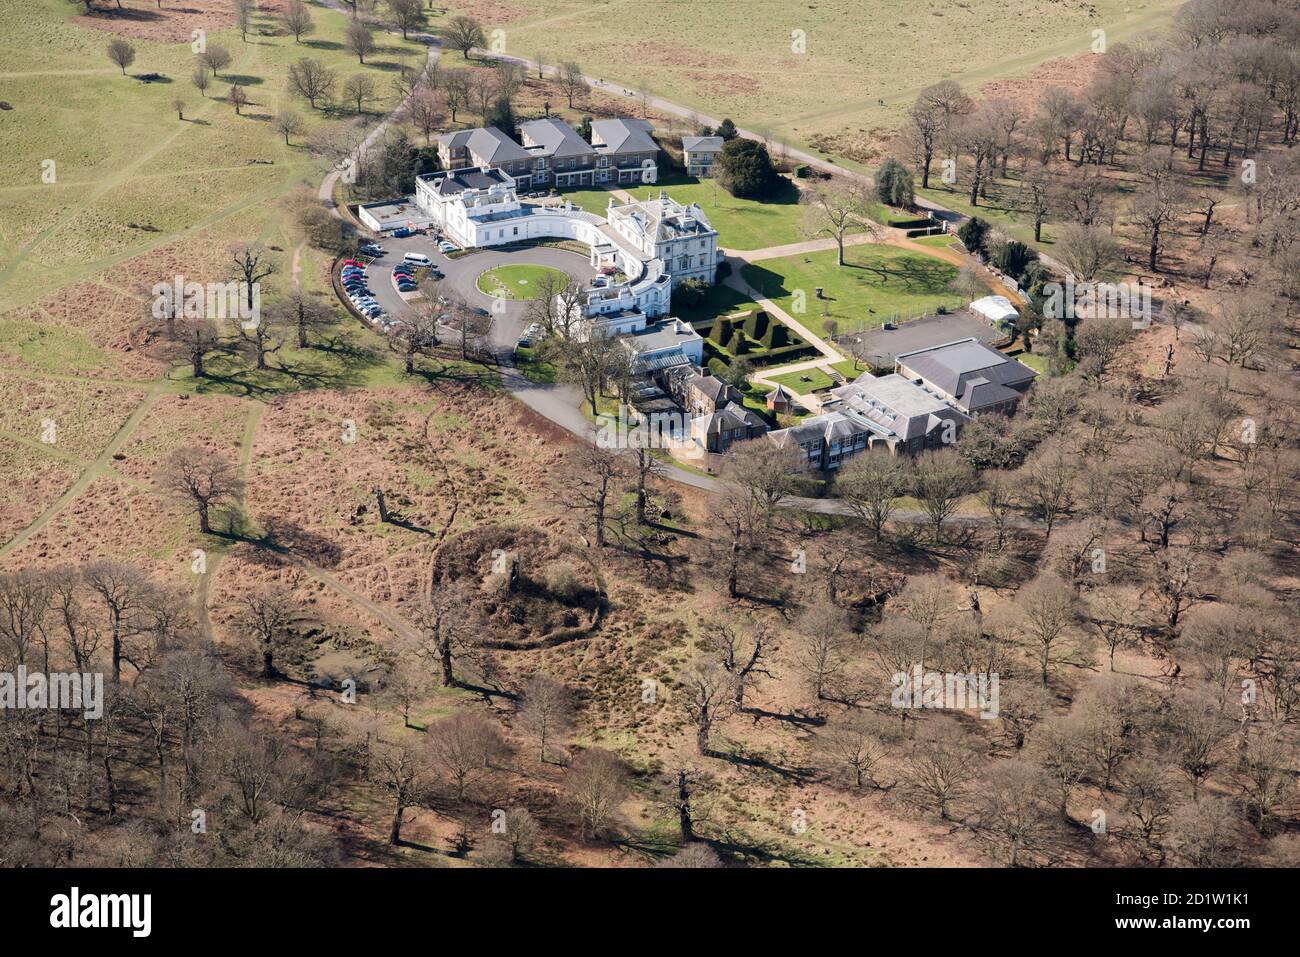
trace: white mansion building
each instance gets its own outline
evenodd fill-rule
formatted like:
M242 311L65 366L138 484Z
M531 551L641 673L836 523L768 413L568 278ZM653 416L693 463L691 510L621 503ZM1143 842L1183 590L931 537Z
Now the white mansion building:
M661 190L657 198L617 205L611 195L605 218L568 203L552 204L520 201L516 179L498 167L472 167L418 176L414 201L450 240L464 247L489 247L540 239L570 239L589 246L591 266L620 277L616 283L587 292L586 312L589 317L638 312L653 318L669 312L672 289L689 278L712 284L721 259L716 232L699 206L678 204Z

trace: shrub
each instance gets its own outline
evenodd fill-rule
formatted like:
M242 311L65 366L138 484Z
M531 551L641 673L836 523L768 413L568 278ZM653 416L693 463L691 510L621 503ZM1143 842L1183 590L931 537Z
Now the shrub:
M689 308L699 305L706 298L708 286L700 279L691 278L683 281L673 290L672 297L674 301L674 305L683 308Z
M735 197L760 199L774 196L784 188L785 182L775 169L765 146L757 141L737 137L728 141L724 146L717 161L719 166L718 180Z
M725 347L728 341L732 338L734 331L734 325L732 320L727 317L721 317L714 324L711 331L710 338L715 342Z
M789 344L788 333L787 327L780 323L770 323L761 341L768 350L778 349Z
M1001 245L992 259L994 265L1005 274L1019 281L1025 274L1030 264L1039 259L1038 254L1023 243L1015 240L1011 240Z
M765 311L759 310L750 313L744 322L745 331L750 337L756 340L763 340L769 326L768 317Z
M914 203L914 186L912 172L896 159L889 158L875 174L875 189L878 200L888 205L903 208L911 208Z
M554 561L544 567L544 581L548 592L555 598L565 603L570 603L578 594L581 588L579 576L573 565L564 561Z
M725 379L728 373L728 365L719 357L714 357L708 361L707 367L709 372L717 378Z
M984 251L989 227L987 223L978 217L970 217L958 230L958 237L970 253L979 253Z

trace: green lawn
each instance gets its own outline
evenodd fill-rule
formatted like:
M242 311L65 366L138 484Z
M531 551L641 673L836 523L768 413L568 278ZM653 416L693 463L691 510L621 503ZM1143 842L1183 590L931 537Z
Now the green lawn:
M853 359L848 359L843 361L832 364L832 368L839 372L846 380L851 382L867 370L865 366Z
M1038 354L1019 351L1017 352L1008 353L1008 356L1033 369L1041 375L1047 375L1049 370L1048 357Z
M725 249L749 250L803 241L810 238L801 228L804 210L798 203L798 190L791 184L778 201L764 202L734 198L712 179L698 180L691 177L671 177L651 186L638 186L626 190L637 199L656 198L661 188L673 199L684 204L697 203L719 233L719 244ZM611 193L605 189L565 190L562 195L587 211L604 216Z
M543 281L549 278L563 282L567 279L567 274L560 270L550 267L527 264L507 264L486 271L479 276L476 283L478 290L489 296L515 300L526 300L536 298L536 294Z
M927 246L938 248L946 248L952 245L955 241L955 236L948 234L923 237L914 240L917 244Z
M769 381L782 385L793 392L800 394L807 394L822 389L826 389L835 386L835 382L828 374L817 368L802 370L769 377Z
M532 382L540 384L548 384L558 381L558 371L553 363L539 358L535 349L531 347L518 347L514 354L516 367L523 376Z
M940 306L959 307L962 300L946 288L958 272L956 267L939 259L890 246L870 244L845 249L846 266L837 267L835 250L798 255L748 264L744 267L744 277L753 288L811 327L825 331L827 321L836 321L840 334L878 326L886 321L903 320L931 313ZM814 290L821 286L825 299L817 300ZM803 310L797 301L802 290Z

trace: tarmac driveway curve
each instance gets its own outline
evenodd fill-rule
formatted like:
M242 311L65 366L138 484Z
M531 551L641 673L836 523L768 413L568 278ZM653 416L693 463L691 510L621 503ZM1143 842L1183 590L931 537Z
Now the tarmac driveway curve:
M417 236L403 238L385 237L379 241L386 253L370 262L368 270L369 285L376 300L390 316L400 320L411 308L398 292L392 280L392 269L410 251L428 256L444 277L442 281L449 291L469 304L492 312L494 317L490 339L494 352L511 351L523 328L527 302L519 300L502 300L494 309L494 300L477 289L477 279L483 272L504 264L526 264L552 267L561 270L585 285L597 274L583 255L554 246L538 245L505 249L478 249L452 259L438 250L436 241L430 236Z

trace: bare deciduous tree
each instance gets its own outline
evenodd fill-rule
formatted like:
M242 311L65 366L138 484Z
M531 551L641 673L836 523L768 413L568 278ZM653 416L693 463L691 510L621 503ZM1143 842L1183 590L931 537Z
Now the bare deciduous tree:
M211 534L211 508L236 503L244 488L237 465L221 455L198 446L187 446L178 449L169 456L158 477L158 483L162 489L186 502L198 516L200 533Z
M538 742L539 760L545 763L548 759L548 747L554 740L567 734L572 724L572 694L562 683L544 675L536 675L523 685L520 707L520 725Z

